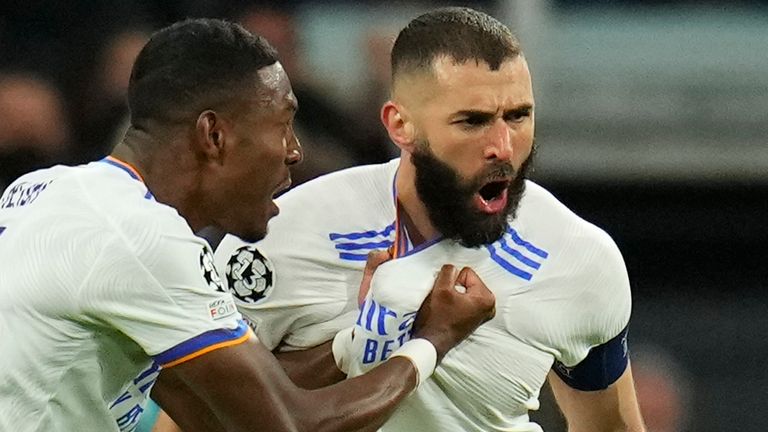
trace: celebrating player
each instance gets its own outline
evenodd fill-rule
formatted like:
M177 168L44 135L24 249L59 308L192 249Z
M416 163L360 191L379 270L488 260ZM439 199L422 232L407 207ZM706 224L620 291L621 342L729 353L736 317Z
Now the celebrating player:
M446 8L427 13L411 21L399 34L392 51L392 97L380 110L383 123L402 158L382 165L355 168L325 176L295 189L279 199L283 213L270 223L270 236L256 246L226 237L215 256L240 309L266 345L279 351L303 350L322 343L347 325L355 324L350 375L355 376L383 362L412 336L412 324L441 263L473 267L498 298L497 315L446 357L432 378L398 409L383 431L540 431L528 418L529 410L538 408L537 395L547 377L572 431L642 431L627 351L627 330L631 307L629 283L621 254L612 239L600 229L578 217L542 187L526 179L534 152L534 101L528 64L510 30L490 16L465 8ZM358 288L367 251L390 248L393 259L380 265L358 308Z
M109 411L145 393L159 367L159 378L153 394L169 414L187 430L314 431L375 429L435 366L438 359L493 313L493 295L467 270L459 280L451 267L445 267L436 281L436 294L425 303L425 310L451 309L450 315L431 315L417 331L418 341L399 350L397 357L363 377L315 392L298 389L240 318L230 294L223 291L208 246L192 233L210 224L253 242L265 236L267 220L279 212L271 197L290 184L289 166L300 161L302 153L291 126L297 103L274 50L262 39L233 24L217 20L190 20L157 32L138 56L129 84L130 129L109 158L78 167L59 166L27 174L8 186L0 200L0 431L106 431L131 428L139 410L130 410L116 422ZM121 393L128 383L138 386L137 393ZM467 286L466 296L453 289L455 282Z

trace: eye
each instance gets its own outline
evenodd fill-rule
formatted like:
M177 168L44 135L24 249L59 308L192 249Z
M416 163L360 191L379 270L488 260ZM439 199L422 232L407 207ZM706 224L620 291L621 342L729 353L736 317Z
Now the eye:
M471 116L464 120L465 123L471 125L478 126L476 125L481 125L487 122L487 119L481 116Z
M516 123L521 121L526 118L531 116L532 108L523 108L515 110L505 113L504 117L505 121L510 122Z
M464 129L475 129L484 126L490 122L493 116L480 114L474 115L469 115L466 117L458 120L454 123L460 124Z

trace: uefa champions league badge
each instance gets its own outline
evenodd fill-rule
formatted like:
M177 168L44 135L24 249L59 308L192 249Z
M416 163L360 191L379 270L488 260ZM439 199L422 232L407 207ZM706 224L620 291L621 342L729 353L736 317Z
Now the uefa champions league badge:
M275 274L273 264L254 245L244 245L233 252L226 266L226 276L229 292L240 301L250 304L254 304L268 297L271 293L275 280Z
M225 292L223 285L214 265L213 254L207 245L202 248L202 250L199 258L199 262L204 280L211 289L216 291Z

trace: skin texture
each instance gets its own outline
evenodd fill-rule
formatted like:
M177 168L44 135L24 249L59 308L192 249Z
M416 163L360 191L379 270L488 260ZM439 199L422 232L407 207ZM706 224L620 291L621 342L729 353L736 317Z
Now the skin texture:
M490 69L487 64L471 61L458 65L451 58L443 56L434 59L431 70L413 72L402 75L394 85L393 99L383 105L381 119L392 140L401 150L401 161L397 179L398 197L414 227L424 238L429 239L439 234L428 217L427 209L415 190L415 169L410 155L417 150L419 142L428 141L435 157L452 167L463 179L472 179L493 163L510 163L517 172L532 152L534 128L533 98L530 74L525 59L520 57L503 62L496 71Z
M301 149L291 126L296 104L288 78L277 62L256 72L254 85L243 89L226 110L191 113L186 121L179 121L169 125L150 122L140 128L130 128L124 141L116 147L113 156L135 166L158 201L176 208L195 232L209 225L254 242L265 235L267 223L278 211L271 197L290 183L290 166L301 161ZM274 356L252 337L246 343L215 350L175 366L162 369L151 395L184 431L307 431L376 430L416 385L417 374L412 362L397 357L363 376L319 390L305 390L294 385ZM465 295L445 295L426 301L425 306L434 310L453 310L450 314L434 316L422 325L423 337L434 337L439 354L443 355L489 317L493 310L494 297L481 282ZM446 291L456 282L456 272L450 267L436 283L437 290Z
M303 157L300 144L293 132L292 123L297 104L288 79L279 63L258 70L254 77L253 88L248 90L225 111L206 110L193 116L194 120L169 126L156 124L142 130L130 128L123 143L116 147L113 156L132 164L142 175L157 200L175 207L196 232L207 226L214 226L253 242L264 237L268 220L277 214L278 210L272 199L275 193L290 186L290 166L299 163Z

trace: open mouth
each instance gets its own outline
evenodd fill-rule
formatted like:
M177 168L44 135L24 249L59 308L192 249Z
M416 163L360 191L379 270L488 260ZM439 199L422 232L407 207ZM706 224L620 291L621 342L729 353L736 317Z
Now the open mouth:
M481 187L475 197L475 203L479 210L484 213L493 214L500 212L505 208L507 201L507 194L510 180L494 180Z
M502 194L508 187L510 182L506 180L502 180L498 181L493 181L483 186L479 191L481 198L487 201L491 201L499 198Z

